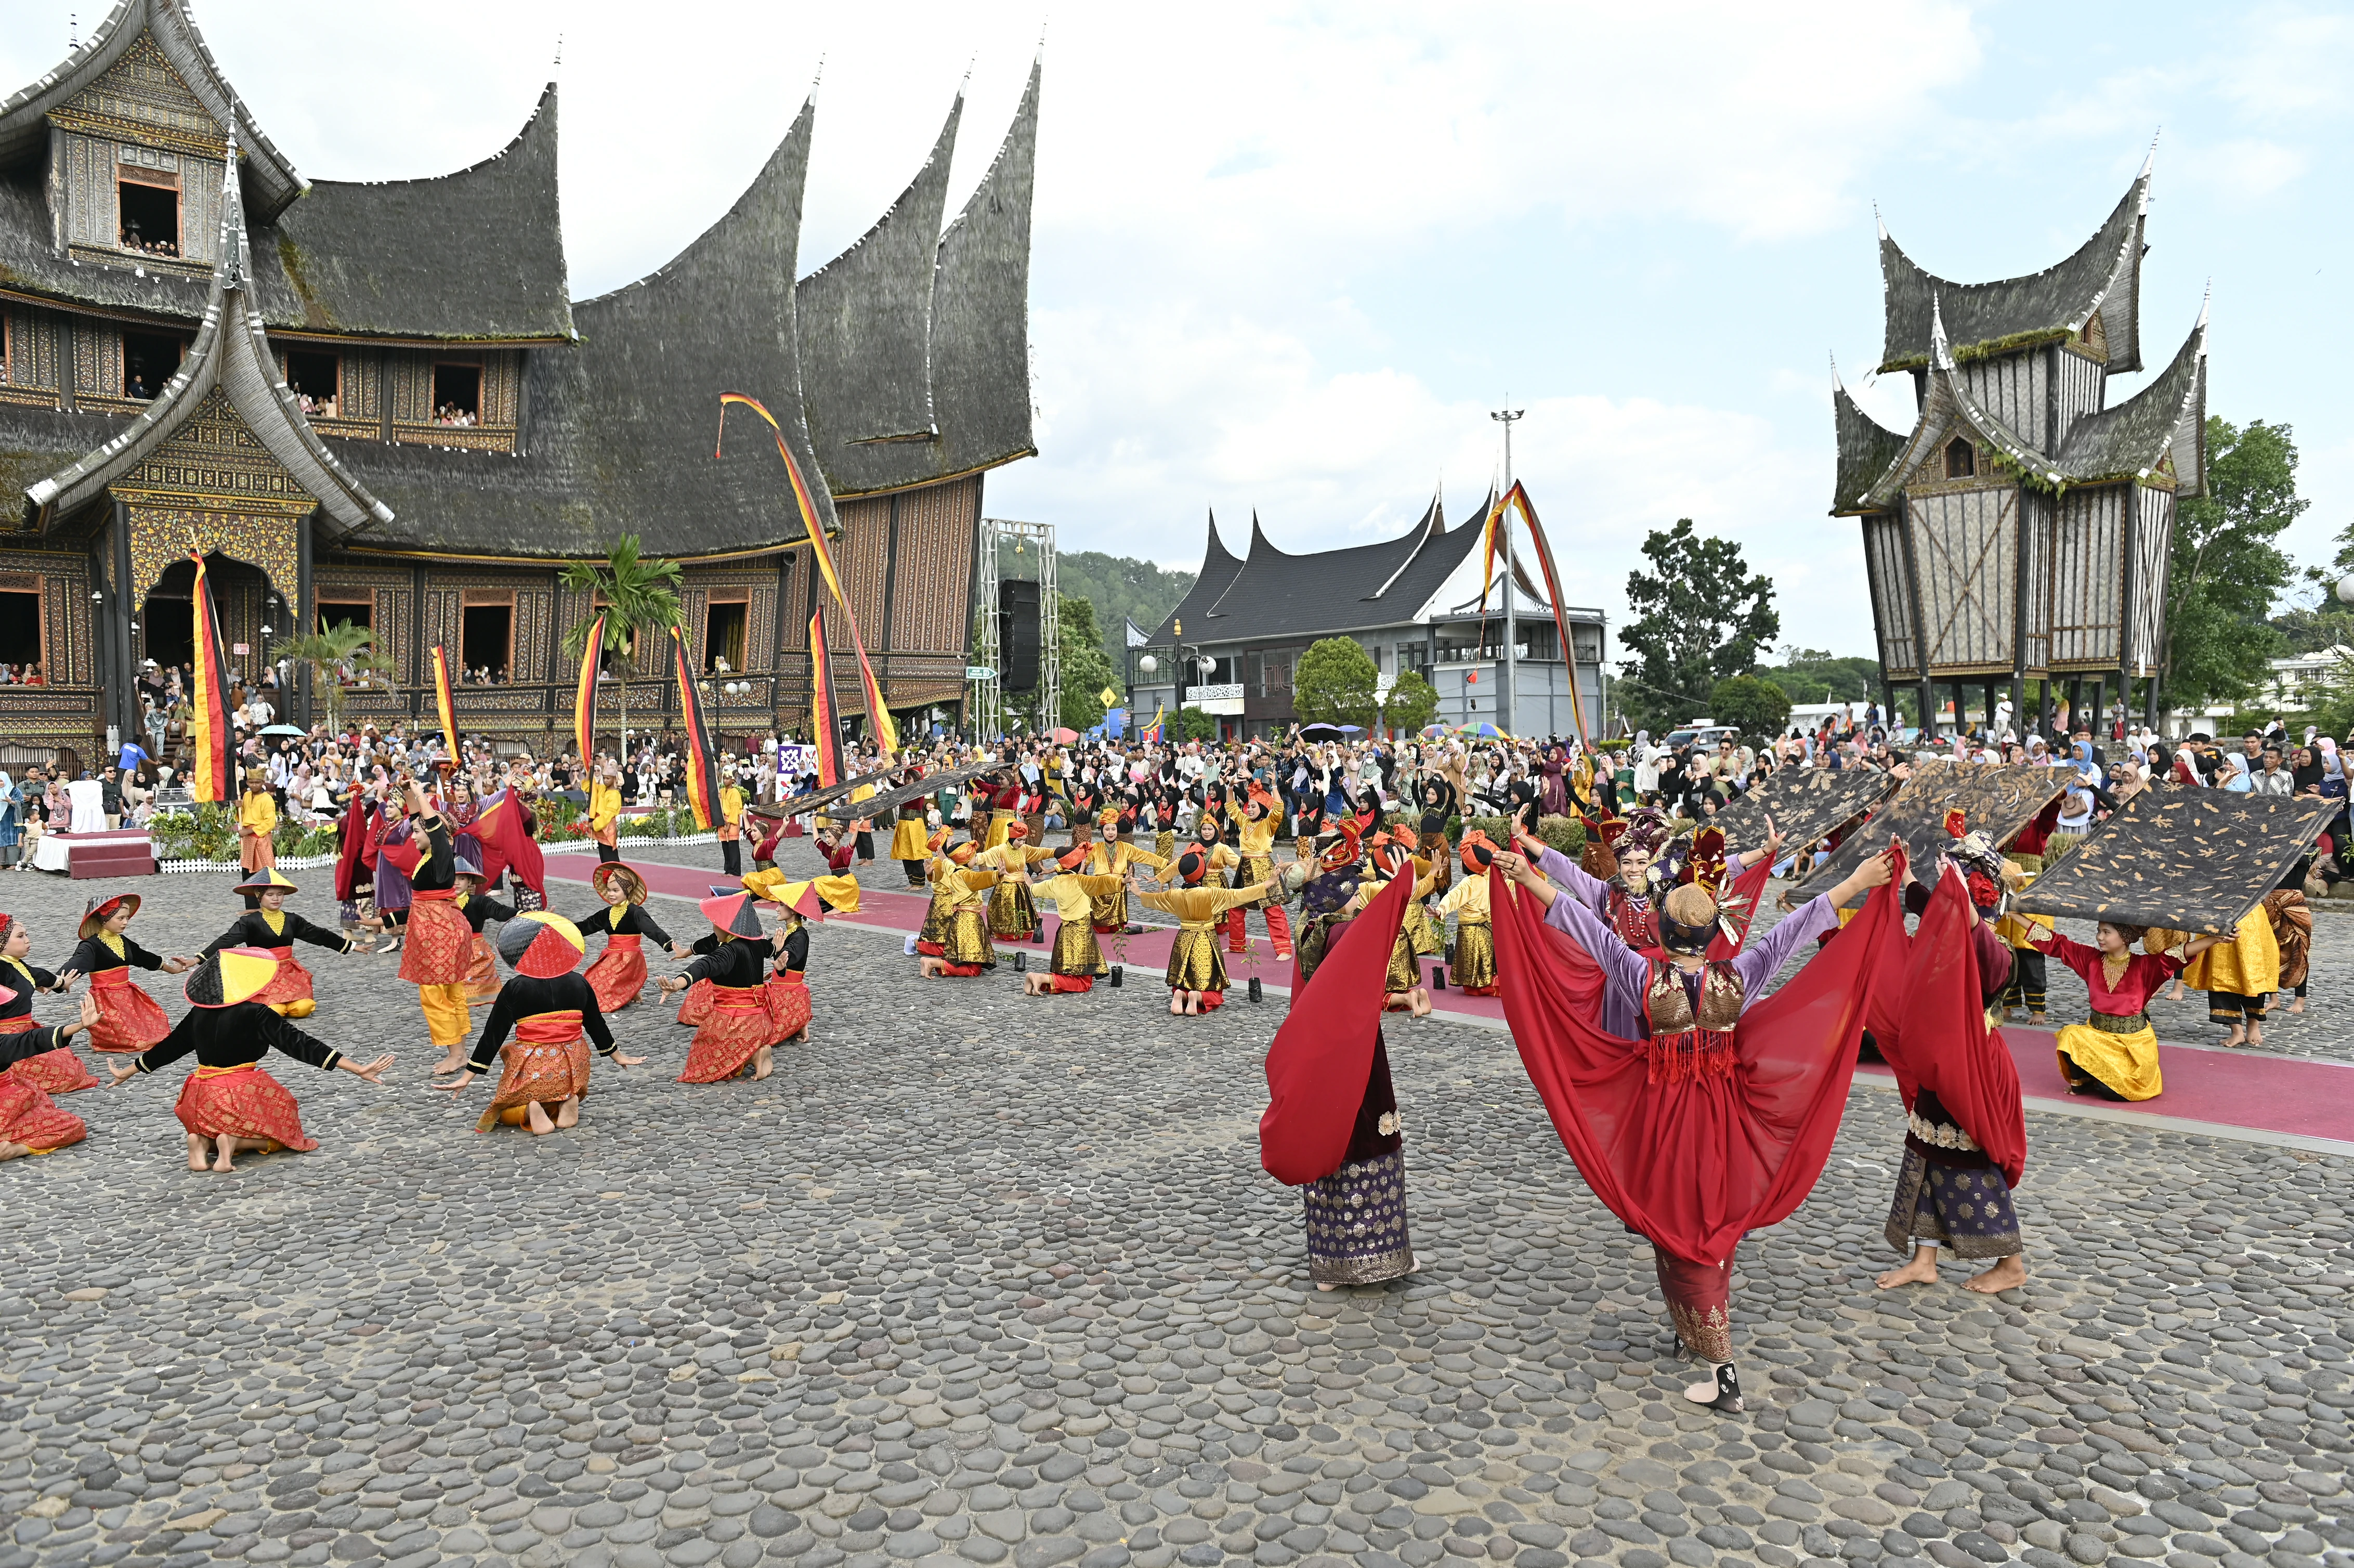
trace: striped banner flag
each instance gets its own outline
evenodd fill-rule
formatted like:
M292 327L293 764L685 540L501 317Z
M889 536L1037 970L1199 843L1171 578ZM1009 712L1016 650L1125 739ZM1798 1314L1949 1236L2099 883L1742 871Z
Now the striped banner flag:
M601 611L593 622L586 639L577 688L575 719L576 746L580 762L585 768L593 762L594 756L595 701L603 646L607 615Z
M676 676L679 688L688 799L698 832L715 830L723 820L719 802L718 761L715 743L707 724L682 632L674 625L668 630L673 642Z
M198 802L225 802L237 798L232 733L228 699L230 681L218 618L203 556L192 550L189 556L196 564L194 592L194 688L188 734L193 758L189 779L192 798Z
M448 663L444 648L438 644L431 649L437 713L443 733L447 757L451 766L456 768L460 759L458 738Z
M817 756L817 768L821 788L832 788L847 776L841 755L840 727L833 697L828 642L821 611L812 611L809 625L809 647L812 663L812 741Z

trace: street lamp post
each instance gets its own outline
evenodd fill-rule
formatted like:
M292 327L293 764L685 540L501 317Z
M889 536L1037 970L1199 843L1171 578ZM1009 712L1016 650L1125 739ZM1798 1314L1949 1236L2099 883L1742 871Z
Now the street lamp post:
M1504 616L1504 653L1496 726L1507 734L1517 734L1516 715L1517 676L1517 621L1514 582L1516 564L1513 533L1508 509L1499 521L1503 530L1507 567L1503 588ZM1491 412L1490 418L1504 426L1503 488L1508 496L1513 484L1511 438L1512 425L1524 417L1525 409L1507 409Z

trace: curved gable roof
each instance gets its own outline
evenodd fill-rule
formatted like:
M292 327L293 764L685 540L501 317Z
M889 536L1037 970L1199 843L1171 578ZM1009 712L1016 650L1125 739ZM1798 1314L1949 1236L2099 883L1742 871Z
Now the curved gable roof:
M564 339L573 334L558 192L557 89L550 82L517 136L493 157L444 176L391 182L318 182L257 240L256 291L272 326L327 333L451 338Z
M1149 641L1156 645L1167 645L1179 638L1174 629L1189 618L1194 620L1196 629L1190 636L1200 638L1212 608L1242 568L1243 562L1226 548L1219 533L1213 510L1209 514L1207 537L1203 561L1194 584L1178 606L1154 630Z
M2198 322L2167 368L2130 398L2115 407L2084 415L2071 427L2055 465L2071 482L2086 482L2144 477L2172 454L2179 496L2195 497L2205 493L2204 438L2207 313L2203 307Z
M261 131L221 72L181 0L122 0L78 50L53 70L0 103L0 166L46 154L48 143L48 117L116 66L143 33L150 37L219 130L244 150L244 184L258 220L270 220L305 190L307 183Z

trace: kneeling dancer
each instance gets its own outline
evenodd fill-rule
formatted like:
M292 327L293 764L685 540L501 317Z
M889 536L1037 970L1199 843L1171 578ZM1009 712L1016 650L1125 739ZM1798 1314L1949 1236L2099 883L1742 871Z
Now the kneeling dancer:
M698 906L714 928L712 934L694 944L698 955L681 974L660 981L663 991L669 995L706 979L711 983L709 1010L691 1042L686 1062L677 1082L715 1083L735 1076L749 1065L755 1080L765 1079L773 1070L773 1022L764 982L773 943L758 917L757 900L749 894L737 893L703 899Z
M478 1134L500 1124L526 1126L535 1137L577 1126L590 1076L588 1041L618 1067L639 1065L644 1059L620 1054L588 976L574 972L586 942L571 921L549 912L534 910L504 924L496 946L514 973L502 987L468 1062L454 1080L435 1086L455 1093L488 1073L494 1059L504 1064L499 1086L477 1124Z
M1095 900L1109 891L1108 885L1116 879L1088 875L1075 869L1085 860L1085 849L1072 849L1060 855L1057 869L1038 879L1037 885L1054 904L1059 918L1047 970L1023 973L1025 996L1080 993L1091 991L1097 978L1107 971L1090 917Z
M193 1052L198 1065L184 1085L174 1111L186 1128L189 1171L217 1172L232 1173L234 1155L243 1152L310 1151L320 1146L303 1132L295 1098L258 1064L270 1049L323 1070L344 1070L380 1086L393 1058L387 1054L362 1065L296 1028L271 1008L255 1001L276 979L280 960L264 949L230 948L208 956L190 975L184 991L193 1008L161 1043L132 1060L111 1067L116 1084L162 1067Z
M1742 1237L1794 1212L1820 1174L1843 1107L1881 943L1903 916L1886 894L1769 999L1759 994L1799 944L1837 926L1836 906L1891 880L1892 853L1872 857L1829 893L1809 901L1729 961L1706 958L1722 914L1713 888L1698 880L1676 886L1661 903L1658 928L1666 957L1644 958L1585 902L1554 889L1519 855L1496 855L1491 876L1510 875L1530 898L1490 896L1505 1012L1524 1065L1587 1184L1621 1222L1653 1242L1658 1279L1681 1344L1712 1368L1709 1379L1684 1389L1687 1402L1728 1413L1743 1408L1731 1337L1730 1287L1734 1249ZM1633 1039L1606 1034L1593 1021L1609 1011L1580 972L1537 927L1541 920L1566 932L1598 965L1603 988L1641 1028Z
M32 1013L33 997L38 991L60 991L64 988L58 976L27 962L32 951L29 932L22 921L0 913L0 1047L16 1047L7 1069L16 1083L31 1085L46 1096L68 1093L96 1086L100 1083L65 1040L83 1025L69 1026L62 1035L37 1026ZM28 1049L31 1041L10 1041L8 1036L30 1035L55 1042L38 1050Z
M2185 962L2217 944L2218 938L2203 936L2188 941L2179 956L2164 951L2131 954L2131 946L2139 939L2147 948L2160 938L2138 926L2104 921L2095 929L2096 947L2090 947L2050 930L2031 938L2041 952L2057 958L2086 980L2090 1011L2084 1022L2062 1025L2054 1044L2061 1073L2072 1093L2127 1101L2147 1100L2162 1094L2163 1083L2157 1039L2146 1012L2147 1002L2183 970Z
M1163 891L1135 890L1140 904L1178 916L1181 926L1171 950L1166 974L1172 1013L1195 1016L1222 1007L1228 980L1215 935L1227 910L1257 902L1267 895L1271 885L1264 882L1236 888L1202 885L1213 858L1206 850L1198 847L1179 855L1175 868L1182 885Z
M203 957L234 947L267 949L280 960L280 970L269 990L253 1000L292 1020L308 1019L315 1011L313 974L294 958L292 943L298 940L345 953L372 951L372 943L356 941L345 932L328 930L284 909L286 897L300 889L274 867L259 872L235 890L257 902L225 932L203 950Z
M83 1140L87 1128L80 1118L57 1106L36 1076L24 1071L30 1064L62 1056L80 1066L69 1045L70 1036L93 1026L100 1016L94 997L83 996L79 1019L71 1024L21 1029L0 1035L0 1162L50 1151Z

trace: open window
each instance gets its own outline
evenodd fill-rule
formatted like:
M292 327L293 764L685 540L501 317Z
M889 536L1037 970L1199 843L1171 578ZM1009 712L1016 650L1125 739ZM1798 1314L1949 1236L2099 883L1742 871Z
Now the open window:
M153 660L165 669L192 664L194 654L193 599L184 595L180 597L149 597L142 606L140 616L143 656Z
M176 187L151 182L154 176L143 172L136 178L126 169L118 179L119 219L119 242L124 249L153 256L177 259L182 255L180 192Z
M333 418L339 417L340 358L335 353L290 351L287 356L287 383L305 415Z
M1946 477L1952 480L1975 477L1975 445L1967 436L1956 436L1948 442L1944 450Z
M179 366L184 353L184 341L175 335L126 332L122 335L122 397L145 402L158 396Z
M346 621L360 629L372 630L374 606L372 598L342 599L322 596L317 602L318 630L323 633Z
M432 367L432 420L439 425L471 427L481 423L482 368L479 364L437 363Z
M513 595L483 593L479 599L470 593L461 609L460 656L463 669L460 677L464 682L504 683L512 679L511 664L513 650L514 606Z
M27 666L43 664L40 577L34 574L0 574L0 666L5 666L10 683L23 679Z
M748 611L748 593L729 599L715 595L707 603L703 651L705 673L741 673L746 667L745 658Z

